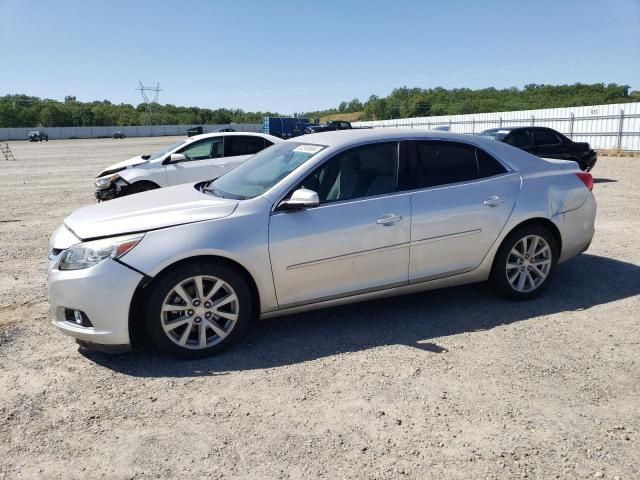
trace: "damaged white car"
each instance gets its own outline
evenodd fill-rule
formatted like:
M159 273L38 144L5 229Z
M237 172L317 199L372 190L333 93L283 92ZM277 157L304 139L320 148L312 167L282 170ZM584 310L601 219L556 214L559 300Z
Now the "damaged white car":
M267 134L243 132L224 132L199 135L187 138L151 155L141 155L109 166L97 176L95 182L96 190L95 195L98 200L102 201L167 186L214 179L241 163L256 153L283 140Z

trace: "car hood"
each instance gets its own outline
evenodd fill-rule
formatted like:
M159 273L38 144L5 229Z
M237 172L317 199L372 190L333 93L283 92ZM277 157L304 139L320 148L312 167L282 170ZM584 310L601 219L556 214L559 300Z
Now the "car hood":
M233 213L238 204L238 200L224 199L199 192L192 183L153 190L119 198L79 209L66 218L64 222L67 228L82 240L148 231L189 223L226 217Z
M105 175L107 171L108 172L116 171L120 170L145 163L148 163L148 160L146 160L140 155L131 158L111 165L103 169L97 176L98 177Z

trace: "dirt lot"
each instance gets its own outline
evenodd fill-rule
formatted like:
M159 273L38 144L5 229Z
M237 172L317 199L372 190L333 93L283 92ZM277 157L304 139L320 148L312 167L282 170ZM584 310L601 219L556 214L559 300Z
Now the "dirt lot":
M0 162L0 478L328 478L640 478L640 194L637 187L638 158L602 158L595 169L598 204L597 235L588 253L560 266L554 286L536 301L515 304L496 297L484 284L378 301L262 322L240 345L215 358L189 362L172 360L147 352L112 357L79 350L73 341L54 330L47 313L46 262L48 236L73 209L92 202L92 178L102 166L171 143L171 138L150 139L53 141L41 144L11 143L17 162Z

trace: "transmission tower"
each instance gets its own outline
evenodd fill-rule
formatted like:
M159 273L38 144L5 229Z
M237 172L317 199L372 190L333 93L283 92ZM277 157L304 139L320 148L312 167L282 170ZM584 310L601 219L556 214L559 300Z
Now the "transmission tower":
M150 86L146 86L139 80L139 86L135 89L140 92L146 107L146 124L151 125L155 124L155 114L157 109L159 94L163 91L160 87L158 82L155 87Z

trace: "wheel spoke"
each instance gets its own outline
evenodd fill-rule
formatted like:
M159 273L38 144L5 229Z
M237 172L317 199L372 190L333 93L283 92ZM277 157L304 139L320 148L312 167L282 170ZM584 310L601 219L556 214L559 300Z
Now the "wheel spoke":
M183 306L167 304L162 305L162 311L165 312L176 312L183 311L187 309L187 307Z
M520 264L508 263L506 267L508 269L506 270L516 269L520 269L521 267L521 265Z
M534 260L533 260L530 262L532 266L538 266L547 265L551 263L551 260L546 258L542 258L544 259Z
M538 277L542 280L543 280L546 278L547 274L541 269L538 266L534 265L533 266L533 270L531 271L535 272Z
M226 332L215 323L207 319L204 320L207 324L221 339L226 337L227 336L227 332Z
M205 322L201 322L199 326L199 344L200 348L202 348L206 347L207 343L206 330L206 324Z
M532 276L530 272L528 271L526 274L531 286L531 289L533 289L537 286L536 285Z
M177 295L183 299L188 306L192 306L192 300L188 293L185 291L181 284L179 284L174 287L174 291Z
M204 301L211 299L222 287L224 283L220 280L217 280L212 288L208 294L203 300Z
M534 256L534 253L538 245L539 241L539 237L536 236L535 238L534 236L529 247L528 252L529 256L532 257Z
M234 313L226 312L215 309L213 313L217 316L225 318L231 320L236 321L238 317L238 315Z
M183 333L178 341L178 342L181 346L185 345L191 332L193 324L191 320Z
M210 308L215 310L236 300L237 300L235 293L229 293L229 294L222 298L217 300L212 304Z
M517 287L517 289L522 291L524 287L526 279L527 278L525 272L523 272L521 271L519 275Z
M196 292L197 298L201 300L201 302L204 298L203 283L203 277L201 276L197 276L194 280L196 288Z
M169 332L187 323L189 323L193 320L189 317L185 316L182 316L178 318L169 322L164 323L163 326L165 332Z
M539 256L543 253L549 251L549 249L548 245L544 245L536 252L535 252L533 256L534 258Z

